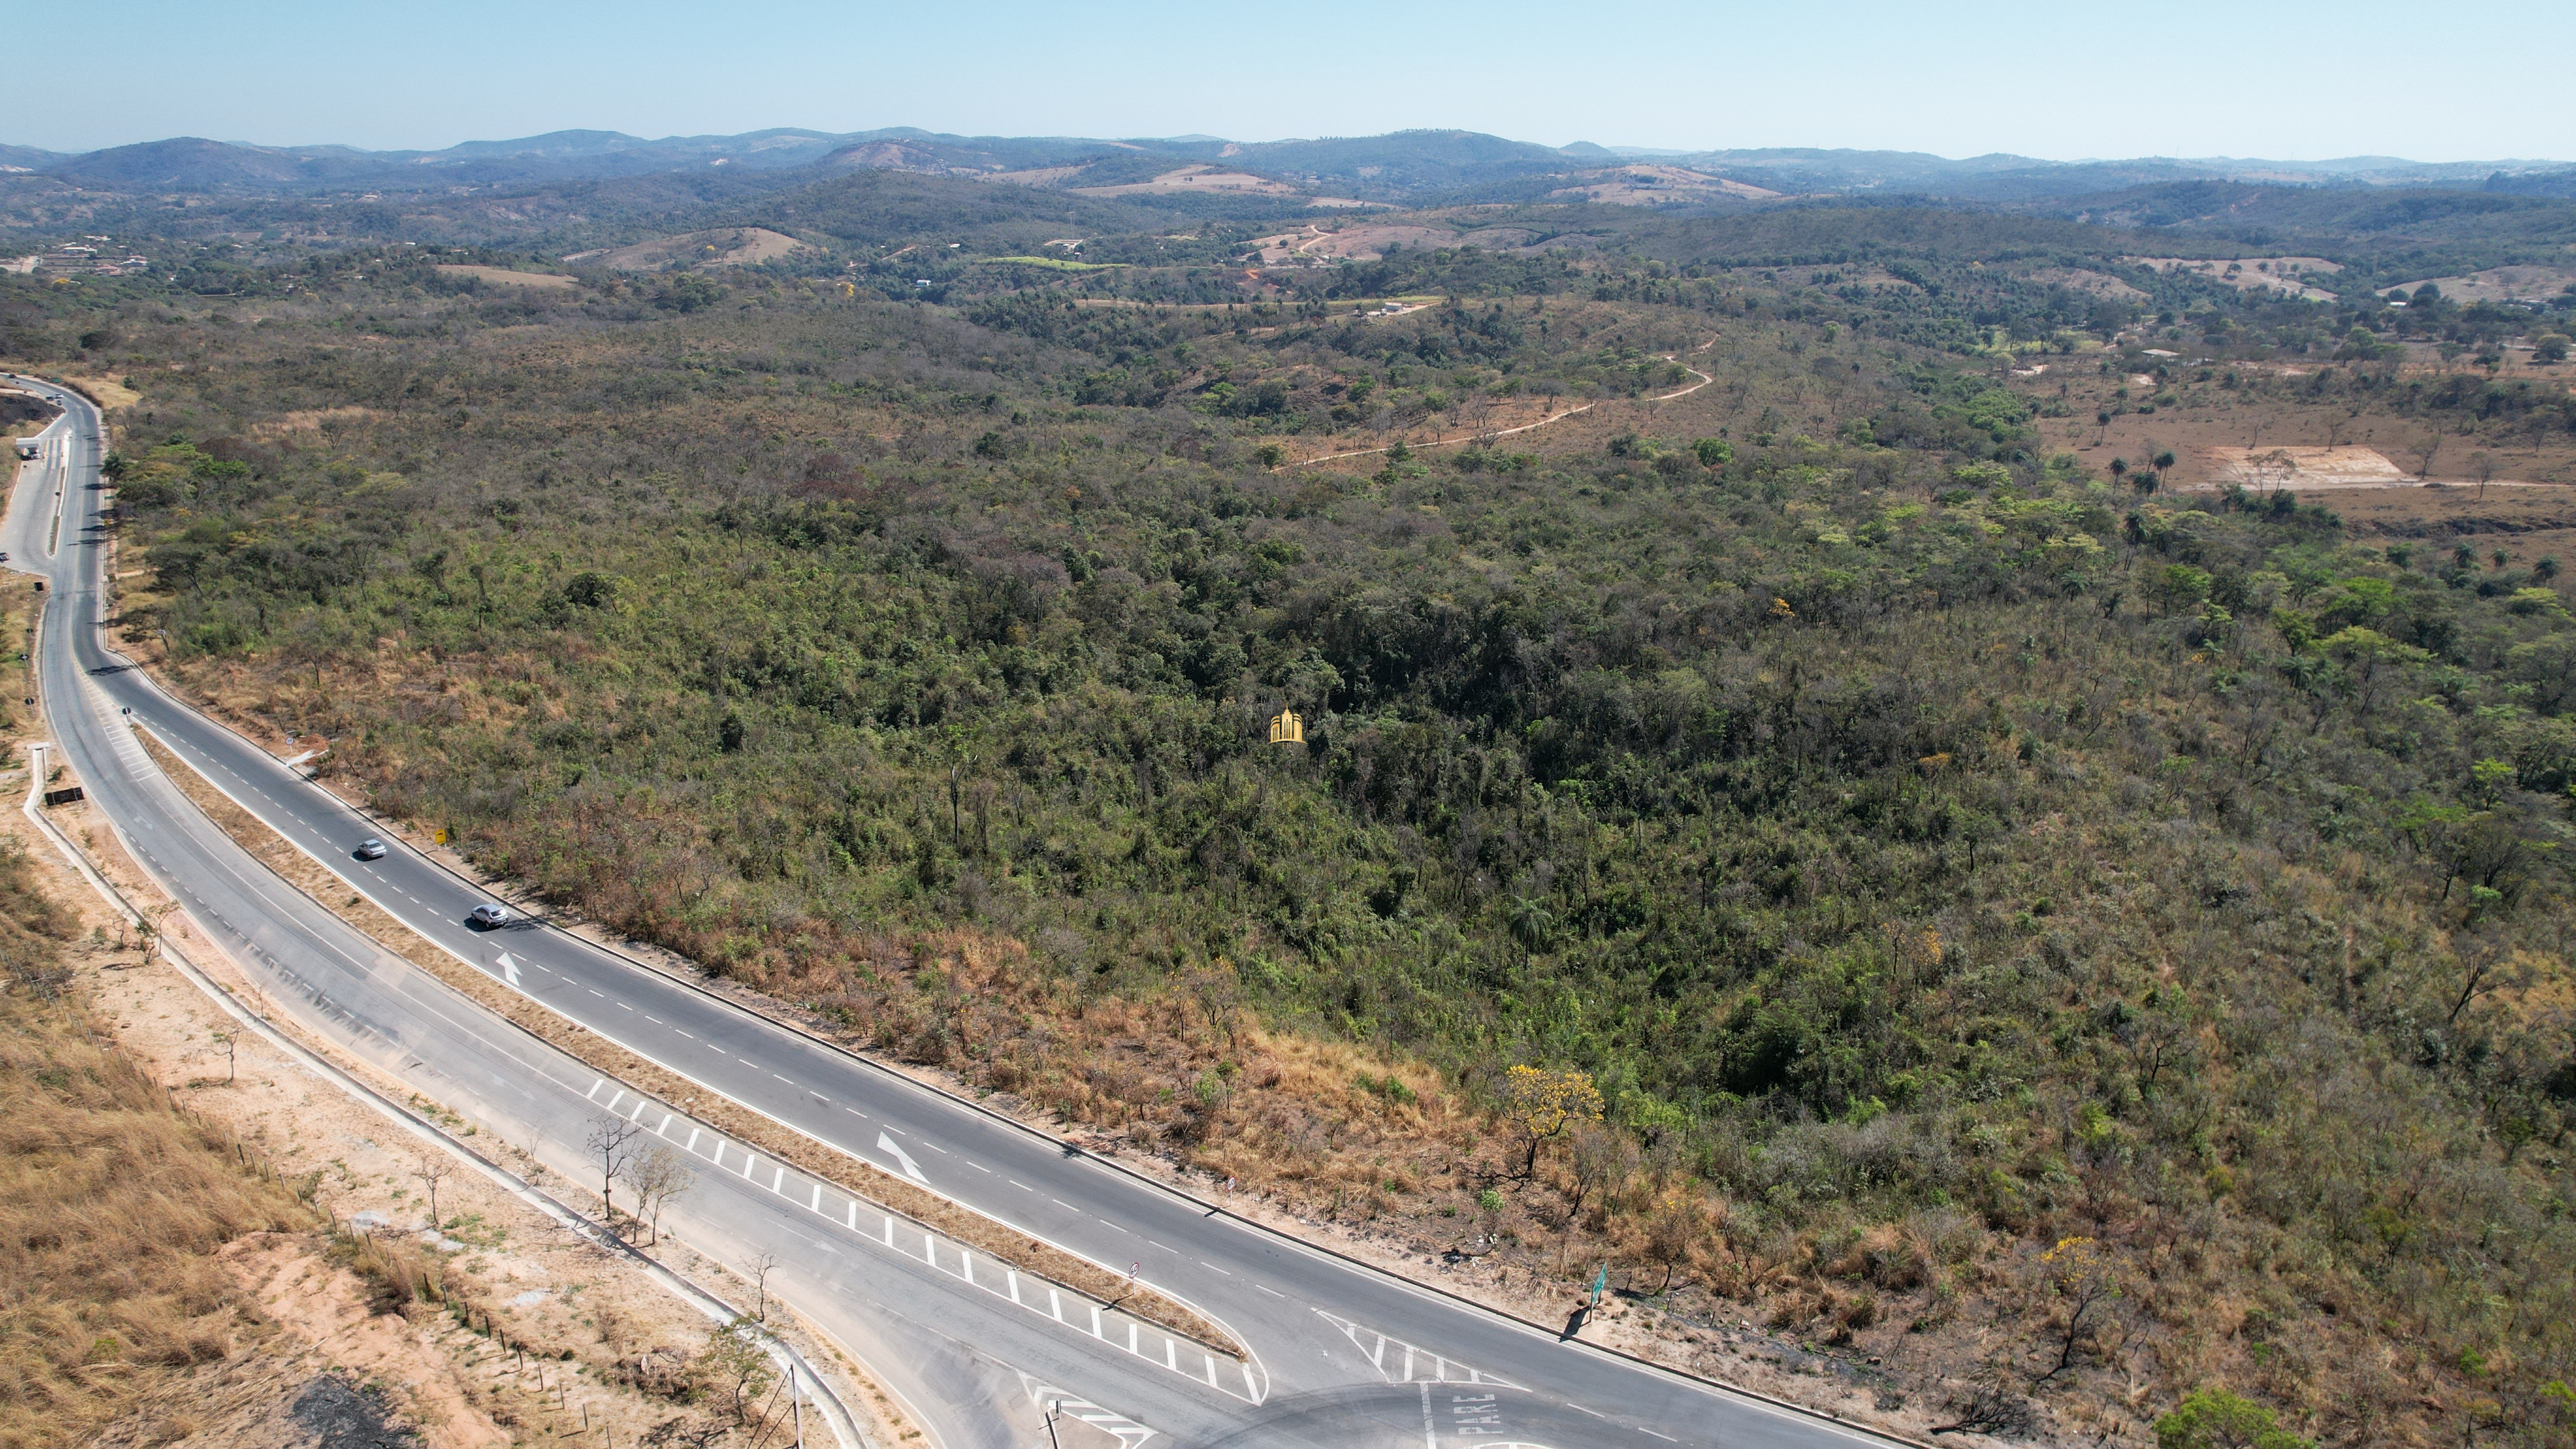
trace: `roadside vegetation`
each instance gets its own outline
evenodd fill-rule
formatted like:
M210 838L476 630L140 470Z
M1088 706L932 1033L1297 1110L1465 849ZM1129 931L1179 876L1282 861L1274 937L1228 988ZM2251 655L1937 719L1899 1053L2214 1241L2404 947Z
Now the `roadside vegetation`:
M132 1059L105 1041L85 1005L65 992L71 975L62 954L76 918L37 891L27 857L13 839L0 852L0 955L9 975L0 1003L0 1280L8 1284L0 1325L0 1445L31 1446L82 1444L126 1410L165 1392L196 1367L222 1362L260 1331L241 1291L214 1255L218 1247L250 1233L309 1224L311 1217L290 1191L245 1169L228 1135L183 1111Z
M2176 244L2060 224L1876 210L1640 224L1578 250L1427 249L1260 280L1136 235L1085 246L1110 272L1028 268L1042 219L998 219L935 271L879 207L789 262L505 290L434 268L491 257L465 249L335 253L258 273L220 304L167 297L78 318L51 296L23 304L15 337L133 384L114 463L129 555L126 637L206 696L331 747L329 767L552 899L836 1021L855 1042L1435 1253L1480 1283L1612 1281L1686 1335L1759 1321L1764 1356L1826 1363L1959 1429L2172 1443L2560 1442L2576 1423L2567 932L2576 632L2557 560L2360 539L2313 497L2158 487L2177 462L2040 441L2058 419L2263 415L2455 437L2554 469L2576 452L2565 371L2536 342L2564 311L2282 300L2118 260ZM1429 305L1362 318L1353 303L1410 294ZM1269 742L1281 709L1305 717L1302 745Z

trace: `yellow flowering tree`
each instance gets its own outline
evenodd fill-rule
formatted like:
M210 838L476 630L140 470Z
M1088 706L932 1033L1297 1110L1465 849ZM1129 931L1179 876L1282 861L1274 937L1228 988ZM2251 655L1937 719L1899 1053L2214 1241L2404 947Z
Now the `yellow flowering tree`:
M1504 1120L1523 1147L1524 1162L1519 1175L1524 1179L1534 1174L1536 1154L1543 1143L1566 1132L1576 1121L1600 1121L1604 1114L1604 1100L1589 1074L1573 1069L1560 1070L1518 1065L1509 1069L1504 1085Z

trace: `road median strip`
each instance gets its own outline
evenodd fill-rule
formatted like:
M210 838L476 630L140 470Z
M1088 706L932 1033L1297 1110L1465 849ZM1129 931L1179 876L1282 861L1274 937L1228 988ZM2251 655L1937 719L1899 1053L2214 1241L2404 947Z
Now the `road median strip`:
M545 1008L456 959L365 899L225 794L204 775L146 731L137 731L143 746L173 784L233 840L289 883L378 944L504 1019L634 1090L680 1105L693 1117L774 1159L1010 1267L1108 1305L1239 1361L1246 1351L1207 1317L1160 1292L847 1153L822 1145Z

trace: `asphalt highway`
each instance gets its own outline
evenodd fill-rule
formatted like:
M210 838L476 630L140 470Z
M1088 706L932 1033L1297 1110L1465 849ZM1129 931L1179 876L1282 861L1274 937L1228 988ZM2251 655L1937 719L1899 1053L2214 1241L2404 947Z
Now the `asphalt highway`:
M1354 1264L1214 1210L1036 1132L738 1008L697 986L524 915L493 931L467 921L491 896L400 842L276 757L165 694L102 638L100 418L85 398L34 379L14 380L65 404L38 460L21 466L0 546L49 590L36 656L45 710L62 763L196 922L306 1025L581 1183L589 1127L612 1113L695 1155L698 1187L670 1210L674 1231L702 1251L737 1265L775 1256L774 1291L859 1356L948 1447L1046 1445L1045 1404L1060 1405L1060 1442L1448 1448L1701 1445L1794 1449L1889 1442L1832 1422L1650 1368ZM260 819L428 941L547 1008L791 1129L1160 1288L1224 1323L1252 1352L1238 1361L991 1263L726 1138L673 1103L645 1098L510 1026L355 931L247 855L163 778L134 735L146 729ZM393 847L375 862L352 854L371 835Z

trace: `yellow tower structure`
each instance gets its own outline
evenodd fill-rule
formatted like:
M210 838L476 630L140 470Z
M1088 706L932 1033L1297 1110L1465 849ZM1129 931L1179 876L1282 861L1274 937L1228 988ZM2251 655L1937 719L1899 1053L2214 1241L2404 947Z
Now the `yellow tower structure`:
M1284 709L1270 720L1269 741L1275 744L1302 744L1304 740L1302 717L1292 709Z

